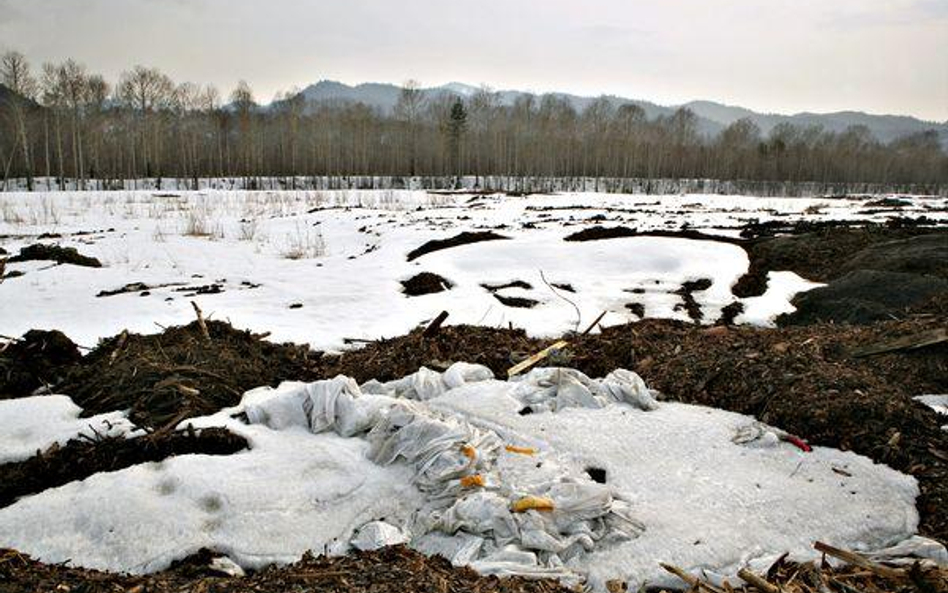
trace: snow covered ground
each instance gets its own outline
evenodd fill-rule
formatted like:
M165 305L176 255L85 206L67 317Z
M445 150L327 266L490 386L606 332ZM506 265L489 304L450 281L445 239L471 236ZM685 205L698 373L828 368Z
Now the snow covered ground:
M58 395L36 396L12 400L0 400L0 444L0 464L25 459L56 444L63 444L67 441L82 436L92 439L102 436L117 436L135 433L135 428L122 411L113 412L80 419L81 408L75 405L69 397Z
M646 316L688 319L675 292L685 280L711 279L711 288L693 294L709 323L716 319L722 308L735 300L729 288L748 267L747 256L739 246L674 238L640 237L580 243L563 242L564 236L592 225L623 225L643 230L675 230L685 227L731 236L739 225L754 220L884 219L898 215L948 220L945 198L915 198L902 210L866 209L868 199L815 199L693 195L655 196L603 194L565 194L522 197L430 194L422 191L256 191L7 193L0 195L0 246L11 253L38 240L77 247L81 253L99 258L105 267L97 269L38 262L8 264L8 270L26 274L0 282L0 334L16 336L31 328L58 328L85 347L124 329L145 333L193 319L189 301L196 300L205 313L244 328L272 332L271 339L305 342L322 349L340 349L344 338L372 339L402 334L447 309L450 322L522 327L535 335L555 335L590 323L605 310L604 326L639 318L626 305L643 304ZM767 295L748 300L742 321L766 325L776 314L790 310L789 300L795 292L815 286L790 272L774 271ZM408 263L406 254L429 240L447 238L460 232L491 229L511 239L438 251ZM422 271L440 274L455 285L450 291L417 297L402 295L400 282ZM531 288L505 288L498 295L526 297L540 303L531 309L507 307L481 284L517 281L527 282ZM139 282L154 288L98 298L96 294ZM219 285L216 294L199 294L198 286ZM573 293L546 284L571 286ZM45 233L62 237L38 239Z
M761 439L739 444L735 436L755 424L752 418L709 408L664 402L647 411L622 402L605 404L575 399L577 384L568 377L544 389L530 376L521 381L471 380L426 401L412 401L411 414L470 423L502 443L535 449L528 456L517 450L490 450L483 440L472 457L494 460L483 489L448 489L447 501L414 484L420 468L397 459L391 465L370 462L370 444L393 433L344 438L332 432L310 433L301 400L290 398L302 388L298 383L249 391L240 406L191 422L197 426L225 426L249 439L251 450L228 456L185 455L90 477L25 498L0 511L0 543L45 560L119 571L144 572L158 569L202 547L214 548L246 567L293 561L306 550L345 552L354 533L365 523L380 520L411 532L416 546L438 517L453 517L463 525L459 533L448 532L426 545L476 544L456 558L462 564L466 553L482 570L526 571L544 554L490 546L504 520L513 520L505 507L488 506L481 494L512 497L544 493L549 484L579 484L572 510L528 511L515 518L522 531L552 529L554 533L586 533L590 519L619 500L643 530L630 538L605 537L593 528L594 541L560 565L540 566L550 574L582 576L599 592L609 579L623 579L633 591L642 583L670 583L658 561L709 574L730 575L749 563L760 569L784 551L798 558L814 557L812 544L816 539L847 548L878 549L911 537L919 520L913 503L919 490L914 479L852 453L823 448L807 453L764 432ZM232 417L252 406L273 406L280 397L283 421L297 414L304 426L245 424ZM452 446L446 436L424 430L407 432L414 441L398 443L400 451L415 447L427 452ZM336 419L354 413L350 403L340 408L335 395L314 408ZM525 401L540 402L558 400L557 410L520 414ZM604 471L605 485L596 484L585 474L590 466ZM41 417L24 414L36 432L49 431ZM36 402L14 399L9 406L31 410ZM0 454L6 454L7 441L0 440ZM426 457L426 468L442 460ZM459 507L444 511L457 498Z

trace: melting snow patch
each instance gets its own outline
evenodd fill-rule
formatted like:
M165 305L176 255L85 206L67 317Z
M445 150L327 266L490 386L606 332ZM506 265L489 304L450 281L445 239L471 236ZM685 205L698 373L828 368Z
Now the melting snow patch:
M793 312L797 309L790 302L796 294L814 289L826 284L812 282L804 279L794 272L784 271L770 271L768 275L767 289L762 296L745 298L741 301L744 305L744 311L734 319L737 324L748 324L774 328L776 316Z
M0 463L24 460L57 443L61 444L83 435L90 438L101 436L120 436L132 432L135 428L122 412L114 412L86 418L79 418L81 410L69 397L61 395L45 395L0 401L0 451Z

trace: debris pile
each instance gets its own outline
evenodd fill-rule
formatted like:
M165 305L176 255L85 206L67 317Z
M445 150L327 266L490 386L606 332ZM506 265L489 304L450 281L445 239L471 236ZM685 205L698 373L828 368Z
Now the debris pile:
M87 415L107 411L129 409L129 417L137 426L158 428L188 417L209 414L238 402L246 390L252 386L275 385L286 379L311 380L318 378L320 354L311 351L306 345L276 344L265 341L265 336L235 329L227 323L202 319L185 326L173 327L155 335L141 335L124 332L112 338L104 340L74 368L57 388L60 393L68 393Z

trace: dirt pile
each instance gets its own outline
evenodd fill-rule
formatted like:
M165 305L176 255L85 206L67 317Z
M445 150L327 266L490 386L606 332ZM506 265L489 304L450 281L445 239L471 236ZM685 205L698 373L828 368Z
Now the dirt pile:
M30 330L21 338L6 345L0 352L0 399L27 396L40 386L57 384L71 367L80 361L81 355L75 344L60 331Z
M319 377L317 364L321 354L311 351L307 345L273 344L250 332L238 330L224 322L207 321L209 340L205 338L197 322L184 326L169 328L160 334L142 335L124 333L103 341L74 368L70 371L58 390L69 395L89 415L129 408L132 421L142 427L160 427L175 420L211 413L239 402L243 393L254 386L275 385L284 380L312 380Z
M481 576L469 568L457 568L441 557L427 557L401 545L370 552L358 552L342 557L315 557L308 554L296 563L281 567L271 567L245 577L224 576L207 568L208 561L216 555L208 551L204 551L166 571L145 576L131 576L42 564L12 550L0 550L0 593L34 593L38 591L80 591L84 593L113 593L117 591L132 591L144 593L178 593L182 591L200 591L210 593L244 593L250 591L265 591L269 593L300 593L304 591L318 591L322 593L404 593L465 592L490 593L569 593L569 589L552 580L533 580L516 577L500 579L492 576Z
M411 297L437 293L450 290L454 284L439 275L428 272L422 272L401 282L403 289L403 293Z
M948 292L948 231L912 228L869 227L835 232L811 240L816 251L810 251L810 260L803 256L797 266L814 265L808 278L829 282L828 286L799 295L793 302L799 311L782 317L777 322L788 325L828 321L840 323L868 323L880 319L903 318L922 307L934 297ZM750 249L774 249L781 243L794 246L780 257L791 257L801 249L807 250L807 236L775 239ZM828 252L816 259L812 253L819 253L821 245L828 246Z
M245 449L248 445L245 439L220 428L210 428L199 431L161 431L150 435L128 439L123 437L105 438L99 440L75 439L62 446L55 445L49 449L24 461L0 464L0 508L15 503L17 498L61 486L70 482L84 479L98 472L115 471L143 463L160 461L172 456L189 454L226 455Z
M862 324L894 318L902 318L940 295L948 294L948 281L937 277L914 274L860 269L833 280L830 284L800 294L792 300L797 310L791 314L780 316L776 321L782 325L802 325L823 322Z
M18 255L9 258L7 263L13 263L31 261L53 261L59 264L69 264L86 267L101 268L102 264L98 259L82 255L74 248L47 244L34 244L29 246L21 248Z
M477 232L463 232L447 239L439 240L432 240L427 242L407 254L407 261L412 261L426 254L442 250L469 244L487 241L508 239L510 238L491 231L481 231Z

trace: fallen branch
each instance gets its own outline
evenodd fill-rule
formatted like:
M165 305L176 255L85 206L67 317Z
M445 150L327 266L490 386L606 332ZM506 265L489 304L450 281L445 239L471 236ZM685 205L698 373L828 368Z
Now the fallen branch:
M569 344L564 341L559 341L554 344L540 351L510 368L507 372L508 377L514 376L535 365L535 364L548 357L553 351L563 349Z
M815 542L814 548L823 553L841 560L849 564L868 570L881 577L888 579L901 579L906 577L905 571L900 569L890 568L880 564L871 561L857 553L840 549L821 542Z
M211 338L207 327L201 310L195 301L191 301L191 304L196 314L199 327L206 341L210 342Z

